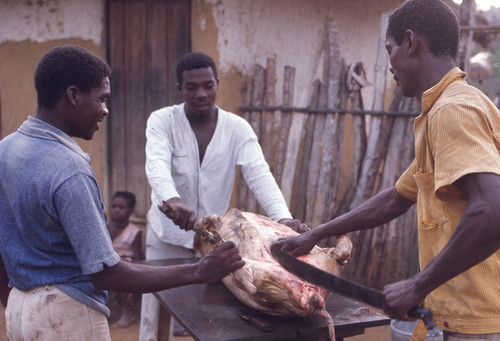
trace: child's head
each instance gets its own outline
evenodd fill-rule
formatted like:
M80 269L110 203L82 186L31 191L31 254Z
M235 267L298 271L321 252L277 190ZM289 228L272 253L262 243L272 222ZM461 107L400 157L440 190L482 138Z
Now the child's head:
M134 194L130 192L124 191L118 191L113 196L111 208L111 219L114 221L127 221L133 212L136 204L136 199Z

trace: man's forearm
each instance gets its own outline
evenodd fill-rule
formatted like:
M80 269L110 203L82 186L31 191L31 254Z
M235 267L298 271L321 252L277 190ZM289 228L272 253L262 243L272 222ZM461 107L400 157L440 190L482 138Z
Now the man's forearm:
M314 233L318 236L318 240L334 235L339 235L355 231L374 228L382 225L392 220L405 213L414 203L414 202L401 196L394 187L383 191L368 200L344 215L340 216L329 222L321 225L316 228Z
M137 293L154 292L176 287L187 284L192 284L201 282L202 280L196 277L195 272L196 266L192 264L165 266L151 266L147 265L122 262L98 274L90 275L95 286L99 289Z

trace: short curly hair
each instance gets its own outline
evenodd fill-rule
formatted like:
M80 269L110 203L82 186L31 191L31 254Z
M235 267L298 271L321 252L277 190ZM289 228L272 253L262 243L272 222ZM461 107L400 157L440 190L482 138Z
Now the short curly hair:
M199 52L192 52L185 55L181 58L177 64L176 69L176 75L178 84L182 84L182 73L185 71L201 68L211 67L214 73L215 79L218 79L217 70L215 63L211 57L203 53Z
M53 109L55 105L69 86L75 86L84 93L88 92L92 89L101 85L103 78L111 76L111 69L103 60L82 47L70 45L56 47L50 50L43 56L39 62L34 75L34 83L37 93L38 106L49 109Z
M135 195L131 192L127 191L118 191L113 195L113 199L118 197L126 200L130 208L134 209L136 205L136 199Z
M428 44L430 51L436 56L443 56L447 55L456 58L458 52L459 36L459 24L455 15L448 5L440 0L408 0L394 10L390 17L387 31L387 35L393 38L398 46L402 43L406 30L410 29L424 37Z

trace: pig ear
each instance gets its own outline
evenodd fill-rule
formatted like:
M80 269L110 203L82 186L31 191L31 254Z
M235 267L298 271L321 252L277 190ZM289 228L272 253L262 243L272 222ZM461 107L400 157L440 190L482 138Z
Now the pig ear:
M338 263L343 265L347 263L351 256L352 249L353 245L351 240L350 239L347 234L343 234L345 235L338 236L337 239L337 244L335 248L333 248L333 258L337 260Z

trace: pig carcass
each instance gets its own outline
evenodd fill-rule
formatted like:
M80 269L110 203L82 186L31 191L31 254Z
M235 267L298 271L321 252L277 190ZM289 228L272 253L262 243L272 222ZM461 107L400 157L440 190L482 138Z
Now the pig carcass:
M325 307L325 301L329 293L328 291L305 281L284 269L272 255L270 249L273 242L282 237L298 235L295 231L264 216L232 209L223 217L212 215L198 218L195 224L195 230L207 232L211 235L217 232L224 241L231 240L236 244L245 263L244 267L234 272L223 279L225 286L242 302L252 308L271 315L301 317L320 315L327 318L331 336L334 340L333 322ZM332 274L339 275L351 254L352 244L347 235L338 237L336 247L329 249L315 246L310 253L299 257L299 259ZM202 236L201 249L203 255L213 249L214 245L206 240Z

